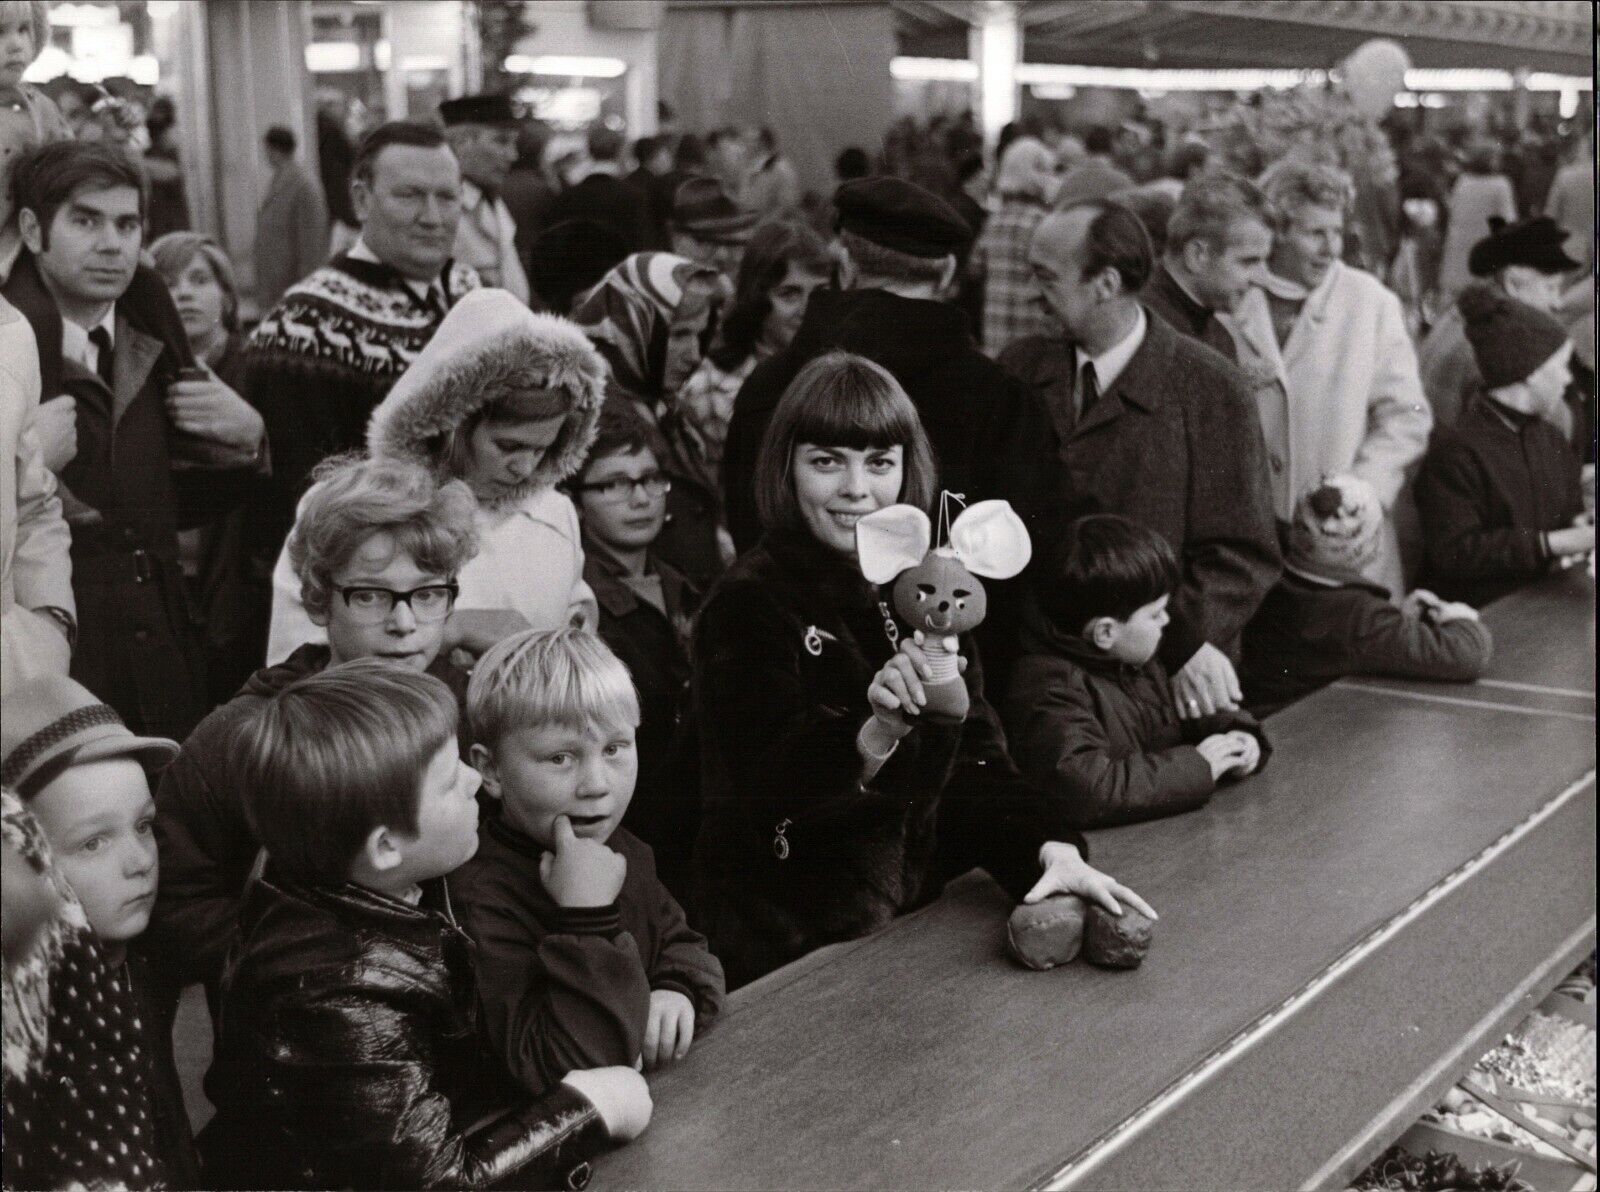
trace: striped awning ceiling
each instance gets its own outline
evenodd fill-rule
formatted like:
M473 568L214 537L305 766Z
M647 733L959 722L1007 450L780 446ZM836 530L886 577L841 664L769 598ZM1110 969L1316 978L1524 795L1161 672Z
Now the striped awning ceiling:
M1526 69L1580 75L1593 73L1595 44L1593 0L1025 0L1019 6L1026 62L1135 67L1202 68L1327 68L1368 39L1381 36L1403 43L1416 67ZM985 0L894 0L902 55L922 57L967 57L968 28L980 19Z

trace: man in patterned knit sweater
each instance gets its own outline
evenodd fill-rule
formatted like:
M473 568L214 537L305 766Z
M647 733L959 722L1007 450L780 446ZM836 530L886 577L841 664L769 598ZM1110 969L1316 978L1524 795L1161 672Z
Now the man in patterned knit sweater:
M430 124L396 121L378 126L362 142L352 168L350 190L362 233L351 248L291 287L257 327L247 344L246 392L265 417L273 464L271 510L263 544L275 553L288 531L311 469L326 455L362 447L370 413L435 332L450 306L480 282L473 270L450 259L460 217L461 177L459 166L441 131Z

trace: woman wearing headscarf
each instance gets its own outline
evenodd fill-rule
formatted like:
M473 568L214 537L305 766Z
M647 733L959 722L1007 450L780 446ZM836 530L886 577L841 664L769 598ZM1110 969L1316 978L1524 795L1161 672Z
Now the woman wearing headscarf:
M982 350L994 357L1017 338L1054 332L1048 314L1040 300L1026 254L1034 229L1047 212L1059 183L1056 157L1040 140L1026 135L1010 142L1001 160L996 185L1000 205L986 223L969 259L969 275L983 285Z
M787 347L798 329L811 293L828 282L834 262L826 241L797 217L767 220L755 229L741 259L733 294L711 347L675 398L675 413L684 465L693 469L704 485L715 492L719 487L722 454L735 397L757 364Z
M666 467L674 483L668 499L668 522L657 542L657 552L703 590L720 574L732 557L731 541L720 530L717 488L702 477L691 432L686 429L678 396L705 356L727 296L728 282L716 269L670 253L637 253L626 258L575 303L572 318L591 339L609 369L609 390L632 400L646 417L660 426L672 453Z
M534 313L504 290L473 291L453 308L428 344L373 413L368 429L369 456L410 458L431 466L441 478L463 479L478 500L479 553L458 572L459 591L445 644L475 655L511 633L597 623L593 595L582 577L584 563L577 516L570 498L556 486L577 473L593 440L605 386L605 368L598 354L576 326L559 316ZM275 569L273 615L267 660L280 660L301 644L326 640L300 603L299 582L284 552Z

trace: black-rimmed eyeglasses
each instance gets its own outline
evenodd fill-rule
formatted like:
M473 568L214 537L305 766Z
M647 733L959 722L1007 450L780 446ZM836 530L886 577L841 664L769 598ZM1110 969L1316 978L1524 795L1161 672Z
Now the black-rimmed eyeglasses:
M606 501L622 501L630 498L636 489L642 489L645 494L653 498L661 496L671 490L671 479L657 470L635 478L622 476L591 483L579 483L572 486L576 491L591 493Z
M406 591L397 591L381 587L365 586L341 586L337 591L353 619L359 622L371 624L380 623L390 616L397 604L405 604L419 622L436 622L448 616L459 593L459 585L454 581L444 584L425 585Z

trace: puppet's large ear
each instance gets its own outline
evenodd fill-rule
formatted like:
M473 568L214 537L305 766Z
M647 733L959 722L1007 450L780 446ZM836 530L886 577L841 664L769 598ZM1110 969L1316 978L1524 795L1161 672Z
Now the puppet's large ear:
M950 542L962 562L976 575L996 579L1008 579L1020 573L1031 559L1031 540L1025 525L1006 500L987 500L972 505L959 515L950 527Z
M905 570L922 562L930 546L931 526L927 515L913 505L897 504L865 516L857 522L856 533L859 561L863 575L874 584L884 584L893 580Z

